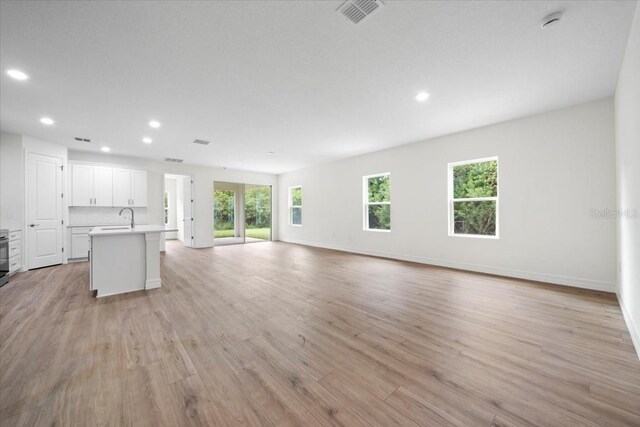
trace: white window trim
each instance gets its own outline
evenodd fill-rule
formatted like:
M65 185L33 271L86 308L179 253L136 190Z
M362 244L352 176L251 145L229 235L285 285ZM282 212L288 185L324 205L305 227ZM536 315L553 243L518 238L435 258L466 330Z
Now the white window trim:
M289 214L289 225L295 227L302 227L302 223L300 224L294 224L293 221L293 208L300 208L301 214L303 210L301 205L293 205L292 190L298 188L302 189L302 185L298 185L296 186L292 186L288 188Z
M497 156L448 163L448 233L449 237L462 237L469 238L490 239L495 240L499 239L499 213L500 177L500 163ZM497 161L497 166L498 184L497 195L493 197L467 198L461 198L453 199L453 171L454 167L464 165L476 163L488 162L489 161ZM454 202L463 202L464 201L470 202L477 201L495 201L496 205L496 231L495 235L481 235L454 233Z
M369 228L369 224L368 207L371 205L391 205L391 202L369 202L368 197L368 180L371 178L385 176L390 176L391 172L386 172L363 176L363 230L366 231L375 232L390 233L391 229L388 230L384 229L373 229ZM390 198L391 196L391 189L390 191Z

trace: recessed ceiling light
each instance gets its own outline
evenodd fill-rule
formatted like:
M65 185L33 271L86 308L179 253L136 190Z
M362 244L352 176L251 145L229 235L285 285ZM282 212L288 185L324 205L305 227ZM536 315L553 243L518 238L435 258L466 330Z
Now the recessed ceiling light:
M157 121L153 120L148 123L150 127L154 128L158 128L162 125Z
M429 97L429 94L425 92L419 92L415 97L418 102L422 102L426 101Z
M13 78L14 79L19 80L21 81L26 80L30 77L27 74L19 70L15 69L10 69L6 71L6 74Z
M42 117L40 120L40 122L46 125L52 125L56 122L54 120L48 117Z
M152 139L148 137L144 137L142 140L143 142L147 144L151 144L152 143Z
M104 147L101 147L101 151L106 152L110 152L110 148L106 146L102 146Z
M272 151L267 152L268 155L272 155L275 153Z

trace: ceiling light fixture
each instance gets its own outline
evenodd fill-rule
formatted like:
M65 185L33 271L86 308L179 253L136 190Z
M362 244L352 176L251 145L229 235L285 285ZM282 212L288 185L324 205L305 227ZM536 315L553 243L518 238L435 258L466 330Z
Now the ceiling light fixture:
M13 79L23 81L28 79L29 77L27 74L19 70L15 69L10 69L6 71L6 74L13 78Z
M54 120L48 117L42 117L40 120L40 122L46 125L52 125L56 122Z
M154 128L158 128L162 125L157 121L153 120L148 123L150 127Z
M144 137L142 140L143 142L147 144L151 144L152 143L152 139L148 137Z
M110 148L106 146L102 146L104 147L101 147L101 151L106 152L110 152Z
M426 101L429 97L429 94L425 92L419 92L415 97L415 98L418 102L422 102Z
M272 151L267 152L268 155L272 155L275 153Z

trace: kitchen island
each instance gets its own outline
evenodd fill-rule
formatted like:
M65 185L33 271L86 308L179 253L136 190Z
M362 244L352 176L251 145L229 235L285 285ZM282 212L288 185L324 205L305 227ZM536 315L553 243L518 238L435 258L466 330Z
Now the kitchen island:
M153 289L161 287L160 265L160 237L163 232L178 231L161 225L138 225L132 228L128 226L113 226L95 227L89 232L90 242L90 290L97 290L97 297L119 294L140 290Z

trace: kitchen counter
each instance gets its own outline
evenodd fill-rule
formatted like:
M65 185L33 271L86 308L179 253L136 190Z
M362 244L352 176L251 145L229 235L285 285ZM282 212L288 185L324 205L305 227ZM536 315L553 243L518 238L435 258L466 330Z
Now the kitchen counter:
M113 226L107 226L95 227L89 232L89 236L110 235L118 235L154 233L165 232L171 232L178 231L178 229L169 227L162 225L136 225L133 229L128 226L115 225Z
M162 232L178 230L161 225L139 225L133 228L118 225L112 226L95 227L89 232L90 242L90 290L97 290L97 297L112 295L135 291L152 289L161 287L160 264L160 236Z

